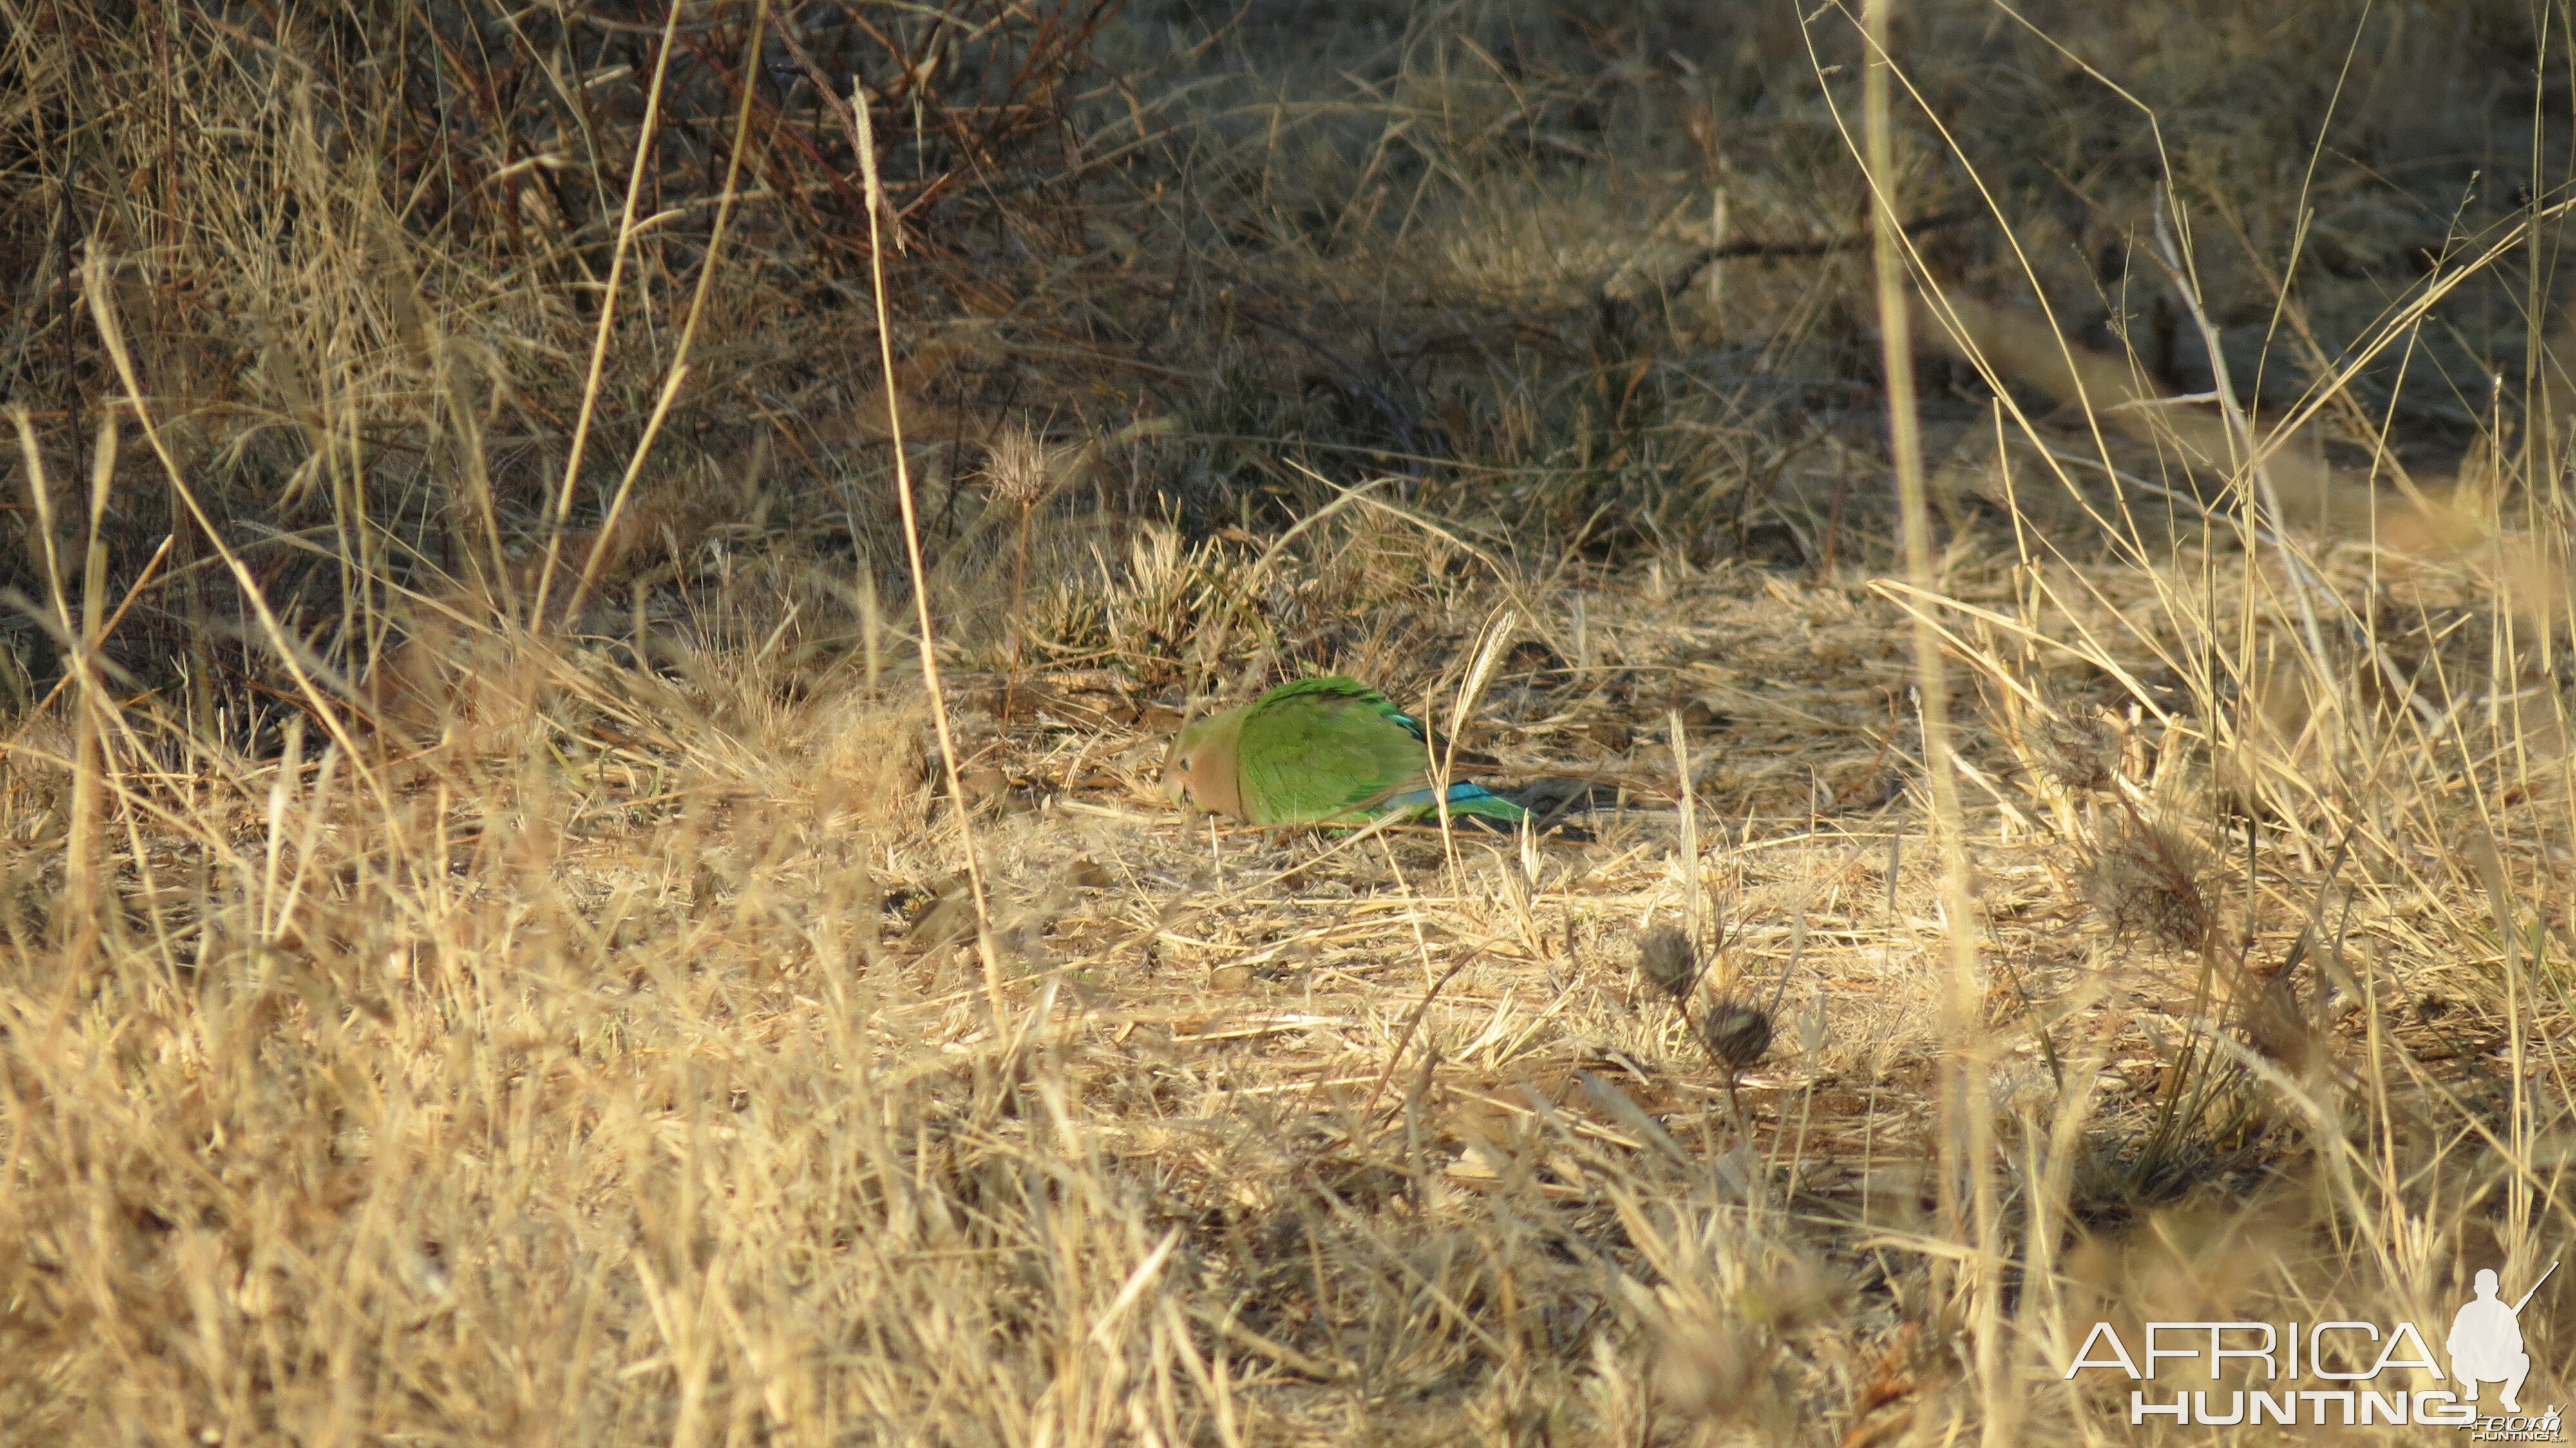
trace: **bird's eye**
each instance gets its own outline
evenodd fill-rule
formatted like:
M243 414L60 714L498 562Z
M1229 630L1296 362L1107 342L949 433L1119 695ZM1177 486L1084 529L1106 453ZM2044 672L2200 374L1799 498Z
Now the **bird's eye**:
M1182 756L1178 762L1179 768L1183 771L1188 771L1191 767L1191 758L1188 756Z

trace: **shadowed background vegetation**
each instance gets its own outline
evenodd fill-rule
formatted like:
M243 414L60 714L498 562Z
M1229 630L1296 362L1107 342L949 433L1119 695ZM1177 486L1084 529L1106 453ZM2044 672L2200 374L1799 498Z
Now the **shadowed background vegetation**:
M885 3L0 5L0 709L0 1438L33 1442L1906 1442L1973 1433L2127 1441L2125 1383L2060 1380L2094 1320L2416 1318L2434 1339L2481 1266L2518 1296L2567 1243L2565 1030L2576 925L2564 234L2576 123L2576 15L2552 1L1898 5L1892 194L1906 237L1938 566L1902 582L1864 174L1857 13L1779 3ZM1356 672L1457 737L1468 765L1593 801L1580 837L1279 837L1178 815L1156 792L1162 742L1189 713L1319 670ZM1954 685L1962 819L1934 817L1905 640L1932 618ZM2524 1316L2539 1403L2558 1401L2572 1298L2554 1277ZM1977 918L1935 908L1941 836L1967 849ZM922 660L922 600L945 681L952 793ZM1979 951L1965 1000L1940 975L1950 929Z

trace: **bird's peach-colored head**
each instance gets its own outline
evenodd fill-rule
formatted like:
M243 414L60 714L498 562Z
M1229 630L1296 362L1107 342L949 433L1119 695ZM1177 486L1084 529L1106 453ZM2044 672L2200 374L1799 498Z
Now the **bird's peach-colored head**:
M1177 734L1168 753L1162 791L1177 804L1185 799L1208 811L1240 817L1244 814L1237 764L1236 747L1244 711L1238 708L1193 721Z

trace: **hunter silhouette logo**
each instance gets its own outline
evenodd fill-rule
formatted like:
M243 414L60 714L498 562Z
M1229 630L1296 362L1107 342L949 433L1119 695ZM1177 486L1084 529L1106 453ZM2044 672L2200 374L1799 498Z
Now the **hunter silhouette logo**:
M2475 1297L2456 1314L2446 1343L2466 1401L2477 1403L2482 1382L2501 1383L2500 1405L2510 1414L2521 1411L2517 1396L2528 1374L2531 1362L2523 1347L2518 1315L2558 1266L2554 1261L2538 1282L2509 1308L2498 1297L2498 1274L2491 1269L2482 1269L2475 1276Z
M2117 1370L2138 1384L2199 1376L2190 1365L2206 1360L2208 1390L2166 1390L2134 1387L2129 1395L2129 1424L2167 1417L2179 1425L2441 1426L2469 1429L2471 1442L2565 1442L2563 1419L2557 1406L2525 1415L2519 1397L2533 1366L2518 1316L2558 1268L2556 1262L2510 1304L2501 1298L2498 1272L2481 1269L2474 1278L2474 1296L2455 1312L2445 1342L2448 1372L2426 1333L2410 1320L2386 1324L2351 1320L2275 1323L2251 1321L2145 1322L2143 1353L2135 1356L2110 1322L2096 1323L2064 1373L2067 1380L2084 1370ZM2228 1359L2240 1360L2242 1387L2219 1388ZM2501 1415L2482 1412L2481 1391L2495 1384Z

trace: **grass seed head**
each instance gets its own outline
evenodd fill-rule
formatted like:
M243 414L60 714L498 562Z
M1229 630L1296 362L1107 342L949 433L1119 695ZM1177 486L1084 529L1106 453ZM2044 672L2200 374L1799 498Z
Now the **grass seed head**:
M2196 840L2168 824L2133 820L2095 846L2083 886L2086 902L2116 938L2145 938L2161 948L2178 953L2197 953L2208 945L2216 929L2217 915L2204 884L2209 854Z
M2116 781L2122 749L2120 732L2111 718L2098 710L2082 712L2054 710L2040 717L2032 739L2039 767L2065 789L2078 793L2108 791Z
M2286 965L2273 971L2247 971L2236 1017L2250 1044L2266 1058L2282 1063L2294 1072L2304 1072L2316 1054L2318 1036L2299 998L2291 966Z
M1016 424L1003 428L992 444L984 475L996 499L1022 510L1033 508L1049 491L1053 461L1043 441L1028 426Z
M1669 1326L1658 1337L1655 1378L1658 1394L1679 1409L1704 1422L1722 1422L1734 1418L1750 1407L1759 1387L1766 1354L1748 1329L1737 1323L1719 1321Z

